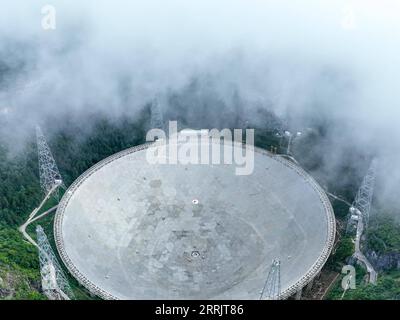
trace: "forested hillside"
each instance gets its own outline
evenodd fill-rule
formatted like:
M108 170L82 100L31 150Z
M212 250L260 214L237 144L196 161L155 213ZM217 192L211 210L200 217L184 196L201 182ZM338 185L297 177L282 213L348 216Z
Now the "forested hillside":
M27 143L22 152L12 156L7 151L7 145L3 143L0 147L0 299L42 299L45 297L39 293L40 285L39 262L36 248L24 241L17 228L40 202L43 196L39 185L37 154L34 133ZM89 167L113 153L144 142L145 132L143 123L147 123L148 113L144 112L136 118L120 121L117 125L101 118L92 126L90 134L83 131L79 134L70 130L62 130L49 135L48 142L67 186ZM50 239L52 238L50 222L51 216L40 223L48 224L47 230ZM29 229L34 238L34 227ZM45 126L42 130L46 133Z

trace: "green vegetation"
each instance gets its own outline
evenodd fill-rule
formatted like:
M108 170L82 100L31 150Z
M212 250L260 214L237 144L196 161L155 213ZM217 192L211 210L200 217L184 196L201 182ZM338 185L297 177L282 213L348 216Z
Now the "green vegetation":
M21 235L16 229L0 224L0 297L7 299L44 299L44 296L37 291L40 285L40 274L38 268L39 263L36 248L21 239Z
M396 253L400 252L400 223L396 221L393 217L388 215L376 217L371 221L367 234L368 243L367 244L368 249L375 251L377 254Z
M350 257L354 252L354 244L351 238L349 237L342 237L337 244L335 249L329 258L327 262L326 267L328 267L332 270L339 272L340 272L342 268L345 263L346 259Z
M379 273L377 285L372 285L366 282L366 271L363 266L356 265L356 276L357 288L354 290L348 290L343 299L399 299L400 295L400 272L394 269ZM371 218L370 224L366 232L366 237L365 250L372 250L379 254L387 254L396 252L400 252L400 224L395 221L392 215L385 215L375 212L375 218ZM335 200L332 203L337 221L338 241L328 261L324 267L325 270L341 273L342 267L350 262L349 259L354 252L354 244L352 239L345 235L345 227L347 223L348 213L348 205L341 201ZM352 163L356 163L362 167L369 163L357 155L353 156L358 161L347 161L348 165L336 169L338 177L347 177L346 183L342 184L339 182L331 181L319 182L325 184L329 191L340 196L349 202L351 202L359 185L360 181L359 175L356 174L357 170L362 172L362 168L358 168L352 167ZM317 155L312 155L317 151L312 146L317 143L318 138L318 134L323 136L323 132L317 133L313 132L305 139L299 141L294 151L298 154L297 158L304 167L309 170L318 170L321 165ZM344 275L340 275L328 293L325 299L341 299L343 292L341 284ZM375 207L375 211L380 211L384 212L384 208L377 210Z
M40 276L37 249L25 241L17 229L40 202L43 197L39 184L36 147L33 134L31 139L22 152L15 156L11 156L6 148L6 144L0 142L0 281L0 299L46 299L40 292ZM143 123L147 123L148 112L144 112L138 118L131 120L122 120L117 123L100 119L94 120L94 124L90 130L90 134L78 129L74 130L60 130L50 136L53 138L48 141L66 185L72 183L77 177L94 164L110 155L127 148L144 142L145 134ZM43 226L50 241L54 247L53 241L52 222L55 214L51 214L37 222ZM75 279L70 278L70 283L77 299L86 299L90 297L87 291L78 285ZM55 199L50 199L41 210L41 213L55 205ZM35 223L26 230L35 239Z
M356 265L356 289L347 291L343 299L358 300L387 300L400 299L400 271L393 268L379 273L378 280L376 285L370 284L365 280L366 270L362 267ZM381 215L377 214L371 219L369 227L366 233L366 246L368 251L372 250L379 255L391 254L400 252L400 224L390 215ZM334 254L332 254L326 266L340 272L347 258L353 253L354 247L351 239L347 237L343 237L340 241ZM327 299L341 299L343 292L341 284L344 274L338 279L333 287L328 294Z
M400 271L394 271L379 275L377 285L368 284L363 280L365 273L362 268L356 268L356 289L351 290L347 290L343 298L345 300L396 300L400 299ZM327 299L334 300L341 299L343 292L341 285L342 277L341 277L336 283L333 289L328 293Z
M10 158L5 147L0 145L0 222L5 225L14 226L19 225L23 221L25 214L33 210L34 206L40 201L41 194L37 174L37 165L36 150L31 142L20 155Z

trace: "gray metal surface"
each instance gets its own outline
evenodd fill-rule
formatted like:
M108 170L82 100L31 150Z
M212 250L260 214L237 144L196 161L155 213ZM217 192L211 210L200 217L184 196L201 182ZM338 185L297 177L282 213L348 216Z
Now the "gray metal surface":
M319 272L329 255L334 241L335 223L332 208L325 194L312 178L296 165L286 160L260 149L256 149L254 174L247 176L235 176L235 165L151 165L146 162L145 153L149 145L143 145L123 151L104 160L90 169L74 182L65 194L57 210L55 225L55 236L57 247L66 266L77 279L92 292L106 299L259 299L273 259L280 259L281 298L286 298L304 286Z

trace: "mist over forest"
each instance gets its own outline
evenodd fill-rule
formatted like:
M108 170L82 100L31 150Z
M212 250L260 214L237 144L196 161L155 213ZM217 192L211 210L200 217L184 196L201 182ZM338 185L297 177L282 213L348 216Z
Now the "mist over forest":
M327 180L337 179L337 171L351 164L362 178L372 156L379 157L379 199L395 203L400 177L400 145L398 84L400 45L393 37L400 26L395 14L400 6L394 1L383 1L378 5L372 1L336 1L328 6L317 1L298 2L284 1L256 1L228 0L192 2L178 0L166 1L90 1L74 2L58 0L54 5L57 13L57 29L44 31L41 27L43 1L16 0L3 5L0 15L0 137L12 155L22 151L32 135L34 124L40 124L49 132L78 130L80 138L89 137L96 118L103 117L116 123L126 118L136 118L156 96L162 100L162 108L166 118L172 120L178 119L185 125L198 128L235 127L247 121L249 126L274 130L287 129L323 133L323 137L314 143L313 150L321 162L316 174ZM363 159L361 166L357 165L356 159ZM345 175L339 179L346 182Z

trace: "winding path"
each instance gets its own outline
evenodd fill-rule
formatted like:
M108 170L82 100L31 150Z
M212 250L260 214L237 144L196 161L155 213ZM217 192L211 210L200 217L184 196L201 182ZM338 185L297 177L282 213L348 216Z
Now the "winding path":
M355 250L354 257L360 261L364 263L370 276L369 277L369 282L373 284L376 284L377 278L377 273L369 261L360 250L360 244L361 236L363 232L364 228L364 224L361 217L358 221L357 228L357 232L355 242Z
M37 247L38 247L36 242L32 239L26 231L26 228L32 223L37 220L54 211L57 207L57 205L51 208L38 216L35 215L40 211L40 210L53 193L58 187L58 185L55 185L48 193L44 199L42 201L39 206L39 207L35 208L29 216L25 223L21 225L18 229L29 242L33 245Z

